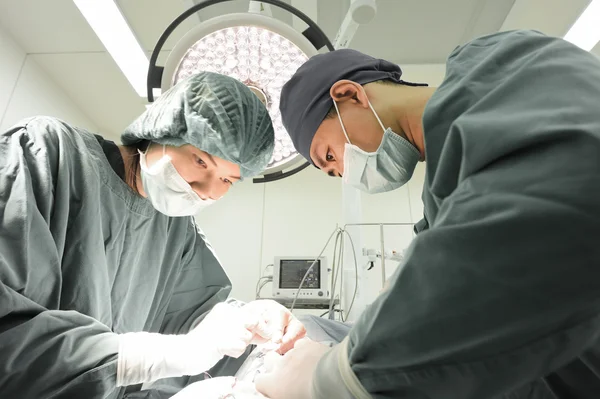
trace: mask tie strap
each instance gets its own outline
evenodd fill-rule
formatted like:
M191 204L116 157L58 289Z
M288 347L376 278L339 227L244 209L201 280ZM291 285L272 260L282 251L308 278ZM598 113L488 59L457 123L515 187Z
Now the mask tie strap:
M386 129L385 128L377 113L374 109L369 100L368 102L369 106L374 114L379 124L384 132L385 132Z
M334 99L333 103L336 110L337 115L343 132L346 139L349 144L352 144L347 133L344 125L342 121L340 113L338 107L337 103Z

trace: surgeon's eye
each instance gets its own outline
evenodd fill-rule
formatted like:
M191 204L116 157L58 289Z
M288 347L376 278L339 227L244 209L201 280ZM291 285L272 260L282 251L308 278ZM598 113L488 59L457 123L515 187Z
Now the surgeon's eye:
M335 161L335 159L329 150L328 151L325 158L327 162L331 162Z
M226 178L224 178L223 181L224 182L227 184L232 185L233 183L233 182Z
M206 163L200 158L196 155L194 155L194 156L196 163L202 166L206 167Z

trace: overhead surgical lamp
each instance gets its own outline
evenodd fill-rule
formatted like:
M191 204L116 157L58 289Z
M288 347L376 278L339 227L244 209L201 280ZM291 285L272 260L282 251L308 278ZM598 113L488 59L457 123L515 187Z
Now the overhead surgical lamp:
M279 107L279 98L282 87L305 61L323 48L333 51L334 47L320 28L306 15L294 7L279 0L261 0L260 3L267 3L289 12L307 24L308 28L301 33L282 21L260 13L236 13L226 14L203 22L188 32L174 47L163 66L156 65L159 54L168 37L183 21L206 7L233 0L206 0L191 7L172 22L160 37L153 51L149 65L147 84L148 101L153 103L156 91L164 92L178 82L199 71L209 71L231 76L243 82L257 95L266 106L273 122L276 142L273 156L261 178L254 179L255 183L275 181L295 174L309 165L295 149L282 123Z

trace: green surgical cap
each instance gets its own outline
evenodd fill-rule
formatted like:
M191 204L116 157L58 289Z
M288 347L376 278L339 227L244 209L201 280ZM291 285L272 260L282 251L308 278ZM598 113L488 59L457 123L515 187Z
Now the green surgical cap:
M266 108L255 94L241 82L231 77L203 71L180 82L161 96L138 118L125 130L121 137L123 145L130 145L145 139L164 145L180 146L189 144L207 153L240 165L241 178L255 176L265 170L272 156L274 145L274 132L271 119Z

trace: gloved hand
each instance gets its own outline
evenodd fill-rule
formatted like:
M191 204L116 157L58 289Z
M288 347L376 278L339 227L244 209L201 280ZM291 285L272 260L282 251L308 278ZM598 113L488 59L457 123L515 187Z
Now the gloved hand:
M272 352L266 355L264 363L266 372L257 376L255 380L255 385L258 392L271 399L310 399L313 375L319 361L330 348L327 346L305 338L297 342L293 349L283 356L278 356Z
M203 380L192 384L183 389L175 395L170 398L173 399L218 399L225 398L233 394L234 388L233 388L236 383L235 377L218 377Z
M257 392L253 383L247 383L236 381L235 377L216 377L218 378L207 379L191 384L170 398L173 399L221 399L225 398L246 399L267 399L261 394Z
M254 336L250 331L255 329L259 321L255 314L228 304L221 303L215 306L200 324L186 335L167 335L143 332L122 334L120 337L117 374L117 386L125 386L140 383L151 382L162 378L175 377L186 375L197 375L209 369L224 356L238 357L243 354Z
M281 354L285 353L294 347L294 343L306 335L306 330L303 324L286 308L280 304L272 300L257 300L248 303L241 308L246 313L248 318L252 320L258 319L258 323L256 326L249 328L253 335L251 343L257 345L262 344L269 341L278 346L277 352Z

